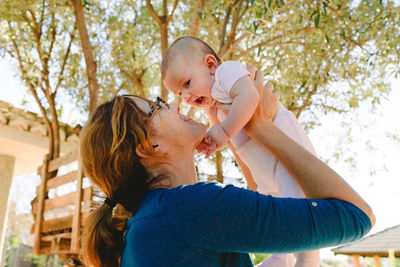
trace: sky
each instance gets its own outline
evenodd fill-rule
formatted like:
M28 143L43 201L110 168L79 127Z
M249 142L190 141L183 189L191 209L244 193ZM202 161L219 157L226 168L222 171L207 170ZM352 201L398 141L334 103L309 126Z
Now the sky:
M371 110L364 104L355 112L350 114L341 114L319 115L320 125L309 132L309 136L314 145L319 156L323 159L365 198L372 207L377 218L377 223L371 233L375 233L389 227L400 224L400 99L400 78L391 77L392 91L388 98L383 100L378 108ZM17 107L27 109L38 113L36 102L23 106L22 102L26 94L26 89L14 75L15 70L7 58L0 58L0 79L2 83L0 100L10 103ZM30 202L34 196L34 189L40 181L38 176L24 175L18 177L14 177L11 192L11 200L17 202L17 210L26 211L30 206ZM79 115L69 112L73 105L64 107L66 116L61 120L67 122L76 121ZM333 254L326 248L322 253L322 258L330 258ZM238 172L234 170L224 172L229 176L237 176ZM341 152L339 157L335 159L335 152ZM397 136L397 140L391 136ZM350 167L351 163L356 167ZM354 158L353 162L348 160Z

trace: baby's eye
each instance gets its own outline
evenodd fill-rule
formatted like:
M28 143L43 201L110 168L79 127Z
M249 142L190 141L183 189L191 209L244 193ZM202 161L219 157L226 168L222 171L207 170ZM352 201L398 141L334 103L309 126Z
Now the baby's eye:
M184 84L186 88L189 87L191 81L189 78L189 80L184 83L186 84Z

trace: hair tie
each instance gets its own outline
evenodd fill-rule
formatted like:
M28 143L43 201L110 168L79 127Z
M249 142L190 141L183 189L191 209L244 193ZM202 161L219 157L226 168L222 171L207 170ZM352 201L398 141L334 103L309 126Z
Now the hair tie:
M116 206L117 202L111 199L107 198L106 198L104 202L104 203L108 205L112 208L114 208Z

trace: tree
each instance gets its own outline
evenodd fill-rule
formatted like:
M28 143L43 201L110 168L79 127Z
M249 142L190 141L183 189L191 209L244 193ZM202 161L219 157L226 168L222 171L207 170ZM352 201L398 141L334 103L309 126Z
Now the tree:
M356 109L361 102L369 102L373 108L391 89L384 79L387 75L399 72L400 57L399 4L392 1L350 1L338 0L332 1L234 0L220 1L192 0L184 2L178 0L170 1L96 0L84 1L83 6L78 0L62 3L49 1L32 1L37 6L56 6L55 17L71 15L68 3L75 3L75 7L84 8L74 17L79 25L85 19L87 36L80 41L91 47L92 51L86 54L87 73L79 66L81 54L74 53L67 62L61 85L73 98L80 110L87 110L93 101L95 93L91 88L89 98L87 87L94 88L89 73L95 73L97 78L99 103L120 92L137 94L150 97L160 92L159 63L169 43L183 35L197 36L209 43L224 60L240 60L248 64L252 63L263 70L281 94L281 102L310 128L318 122L318 118L314 115L315 111L344 113ZM22 0L2 2L3 13L11 15L8 6L23 10L34 4ZM183 104L183 110L193 117L205 121L202 113ZM31 61L37 59L37 55L28 55L29 47L36 47L35 42L21 48ZM17 54L12 48L12 40L1 41L9 45L4 51L11 51L17 59ZM22 19L18 17L8 16L12 28ZM2 24L2 29L10 38L12 29ZM51 12L43 12L45 19L51 22ZM332 89L332 85L339 83L343 86ZM162 88L160 93L165 97L168 93ZM73 26L69 17L65 25ZM87 58L87 54L92 54L92 59ZM36 75L37 79L42 79L42 75ZM36 81L29 79L28 85ZM72 49L76 43L71 42Z
M49 138L49 160L56 158L60 155L60 140L58 114L56 97L60 89L66 89L69 85L69 79L65 72L67 68L73 71L77 71L77 67L73 67L71 62L80 58L79 53L73 52L76 32L74 24L70 19L70 15L63 4L59 4L55 1L13 1L5 0L0 3L1 34L0 47L1 53L10 55L18 67L18 75L34 98L39 107L47 129Z
M163 57L165 54L168 47L168 27L174 15L174 13L177 7L179 0L174 0L174 3L171 11L169 13L168 11L167 0L163 0L162 5L162 14L160 15L157 13L153 5L150 0L146 0L146 5L148 9L151 16L155 21L158 24L160 33L161 56ZM168 92L161 80L161 97L165 99L167 97L168 93Z

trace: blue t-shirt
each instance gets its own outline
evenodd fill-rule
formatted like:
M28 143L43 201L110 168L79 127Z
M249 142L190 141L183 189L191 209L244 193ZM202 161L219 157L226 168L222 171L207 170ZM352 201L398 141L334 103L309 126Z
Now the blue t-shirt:
M370 230L371 224L367 215L351 203L334 199L325 200L278 198L234 186L215 183L199 183L168 189L156 189L148 192L136 213L127 223L127 230L125 234L125 246L121 260L121 267L175 266L179 267L186 266L253 266L248 253L252 252L263 253L273 253L302 251L337 245L359 239Z

